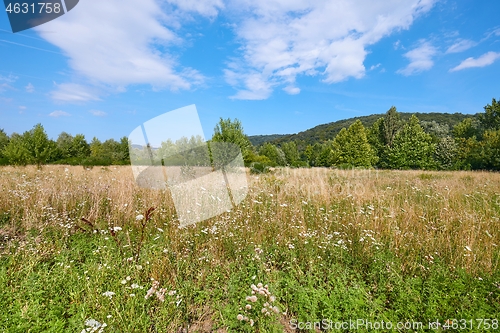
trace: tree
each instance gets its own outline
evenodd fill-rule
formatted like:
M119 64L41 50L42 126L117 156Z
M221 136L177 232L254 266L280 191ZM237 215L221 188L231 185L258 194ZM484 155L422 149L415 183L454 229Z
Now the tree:
M269 143L266 143L260 148L259 153L260 155L265 156L271 161L272 165L277 166L285 166L287 162L286 157L283 151L279 148L274 145Z
M296 143L292 141L293 142L288 142L283 144L281 148L285 156L286 162L287 165L292 166L297 166L297 165L299 161L299 154Z
M130 162L129 145L130 144L128 138L125 136L120 139L120 152L123 158L122 157L122 162L127 163L129 163Z
M56 146L55 142L49 139L42 125L37 123L32 130L28 132L23 135L26 141L27 147L31 154L32 160L37 166L39 168L53 158L56 152Z
M467 118L462 121L456 125L454 127L452 131L453 135L456 139L461 139L459 138L468 139L474 137L478 137L479 135L479 128L478 130L479 125L478 121L477 121L472 118Z
M420 121L420 124L425 132L431 135L433 139L433 143L438 143L444 138L449 136L449 132L450 132L448 124L440 124L434 120L432 121Z
M377 156L368 141L365 128L359 119L355 121L348 129L343 128L334 139L332 144L333 148L333 154L332 163L338 166L361 167L366 167L368 168L375 164L377 160Z
M90 147L86 140L85 141L85 136L82 134L77 134L73 139L71 145L70 153L72 157L74 157L82 159L90 156L91 152Z
M435 151L435 144L432 143L432 138L429 134L425 133L420 125L417 117L414 114L398 133L394 136L393 144L389 152L389 159L390 167L396 169L427 169L434 168L435 164L433 160L433 156Z
M31 156L24 139L22 135L15 133L13 133L8 144L4 147L3 152L4 156L7 158L9 163L13 165L20 165L24 166L30 163L31 159Z
M9 138L8 136L3 129L0 129L0 158L4 157L3 153L3 149L7 146L9 142Z
M479 114L479 120L481 127L485 130L500 130L500 102L497 102L493 97L491 105L488 104L484 107L485 113Z
M441 138L436 146L435 157L437 163L439 168L446 170L453 169L457 168L457 164L458 150L459 147L455 139L449 136Z
M482 159L484 164L483 167L487 169L494 170L500 170L500 130L493 131L489 130L484 133L482 144Z
M212 137L212 142L223 142L236 144L241 150L242 154L245 164L251 163L250 159L253 146L244 132L241 122L236 118L233 122L230 118L226 119L220 118L219 122L214 129L214 133Z
M368 141L371 146L377 157L377 161L375 165L384 168L388 168L388 159L387 155L389 148L386 142L384 128L384 118L382 117L377 120L368 130L366 135Z
M56 141L57 149L58 149L58 153L61 158L66 159L72 157L73 157L72 154L73 136L65 132L61 132L63 133L60 133Z
M383 126L384 140L386 145L392 148L394 138L399 130L401 129L402 123L400 115L397 111L395 106L392 106L386 113L384 117Z

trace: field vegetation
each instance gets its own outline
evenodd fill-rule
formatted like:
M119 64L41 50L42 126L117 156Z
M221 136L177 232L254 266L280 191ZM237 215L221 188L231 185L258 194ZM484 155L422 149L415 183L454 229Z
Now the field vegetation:
M428 322L440 322L441 328L457 319L488 319L493 326L500 312L500 174L489 172L448 171L344 170L324 168L277 168L266 174L248 174L249 187L246 199L236 208L221 215L185 228L180 228L169 191L137 188L130 166L93 167L50 165L40 169L35 166L0 168L0 332L295 332L292 322L315 322L324 319L340 322L361 318L375 322L423 322L425 326L411 331L424 331ZM472 331L486 331L475 322Z

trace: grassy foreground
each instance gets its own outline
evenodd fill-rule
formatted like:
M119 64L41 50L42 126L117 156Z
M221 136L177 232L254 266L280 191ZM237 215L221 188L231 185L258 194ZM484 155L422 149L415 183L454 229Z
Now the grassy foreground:
M183 229L179 229L169 192L141 189L136 186L129 167L92 168L48 166L43 169L2 167L0 173L0 332L290 332L327 330L326 323L335 332L335 323L363 320L367 323L392 323L393 327L380 331L500 331L500 173L300 169L279 169L268 175L249 175L249 195L236 210ZM337 326L342 331L370 332L375 328L361 325L356 328ZM411 323L413 327L397 327L398 322ZM439 324L428 329L430 322Z

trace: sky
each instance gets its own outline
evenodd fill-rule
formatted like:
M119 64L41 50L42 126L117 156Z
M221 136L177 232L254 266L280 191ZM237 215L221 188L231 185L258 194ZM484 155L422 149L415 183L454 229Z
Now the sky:
M500 1L446 0L230 0L80 0L77 6L59 18L25 31L12 33L6 11L0 12L0 125L8 134L25 132L40 122L53 140L63 131L74 135L83 133L89 142L94 136L102 140L127 136L138 126L164 113L195 104L206 139L210 138L219 118L239 119L247 135L288 134L300 132L321 124L352 117L384 113L393 105L401 112L438 112L476 114L495 98L500 100L500 19Z

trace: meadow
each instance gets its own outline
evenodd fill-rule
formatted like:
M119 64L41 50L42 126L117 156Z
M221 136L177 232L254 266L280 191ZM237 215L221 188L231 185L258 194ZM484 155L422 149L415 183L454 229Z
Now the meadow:
M49 165L40 170L33 167L0 167L0 332L279 332L320 331L322 322L340 323L360 319L374 323L393 323L393 327L381 331L408 332L441 331L500 331L500 174L489 172L453 172L311 169L278 168L267 174L248 174L248 197L234 210L185 228L180 229L169 191L137 188L129 166L83 168L79 166ZM341 331L371 332L373 328L362 326L357 329L342 327ZM424 323L421 327L395 327L399 323Z

